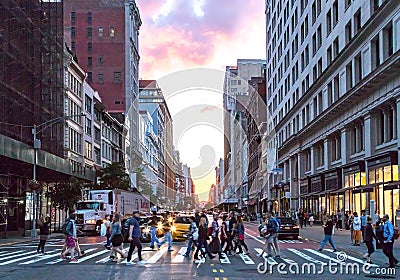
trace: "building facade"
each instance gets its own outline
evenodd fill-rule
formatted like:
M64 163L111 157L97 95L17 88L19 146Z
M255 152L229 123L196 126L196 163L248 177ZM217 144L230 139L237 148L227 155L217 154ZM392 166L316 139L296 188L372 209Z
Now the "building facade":
M400 52L400 22L400 3L396 1L375 1L301 0L295 1L266 1L267 39L267 104L272 114L272 121L269 130L275 129L277 137L270 142L276 141L278 148L278 172L275 180L270 180L269 188L275 188L277 210L283 212L301 207L320 218L325 211L331 214L339 210L361 211L365 209L368 213L373 199L375 211L382 215L386 213L393 219L399 206L399 197L398 159L400 143L399 137L400 81L398 75Z

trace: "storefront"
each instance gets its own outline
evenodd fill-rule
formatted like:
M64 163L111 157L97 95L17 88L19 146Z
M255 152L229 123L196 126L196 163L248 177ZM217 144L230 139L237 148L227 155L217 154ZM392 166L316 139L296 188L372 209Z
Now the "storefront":
M309 212L310 210L308 195L311 191L310 192L311 186L309 183L309 178L303 178L301 179L300 180L300 206L303 210L304 211Z
M343 167L344 185L344 195L343 202L345 211L355 212L361 213L361 209L365 209L366 205L366 195L370 189L365 187L366 186L366 182L365 161L358 161L347 165Z
M344 199L344 191L342 188L342 172L340 168L335 169L327 171L324 175L325 191L324 196L326 205L325 209L321 209L322 213L326 210L327 213L331 215L331 214L336 213L338 209L342 210L345 206ZM320 201L323 202L325 201Z
M369 209L369 201L373 199L376 203L376 210L381 216L387 213L392 221L394 220L396 210L399 206L399 191L398 180L399 182L398 156L397 152L390 152L367 160L368 185L371 186L370 191L362 199L366 199L366 208Z
M314 213L314 219L319 220L321 220L323 212L321 211L322 209L322 203L320 195L325 190L324 181L324 177L323 173L318 175L312 176L310 179L310 183L311 185L310 190L311 192L309 196L310 211L308 211Z

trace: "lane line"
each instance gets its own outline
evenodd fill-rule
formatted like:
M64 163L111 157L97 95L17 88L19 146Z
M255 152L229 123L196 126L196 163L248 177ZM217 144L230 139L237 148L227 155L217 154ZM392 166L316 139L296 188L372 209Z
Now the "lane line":
M323 265L327 265L327 263L322 262L313 258L312 257L297 250L292 248L288 248L286 249L297 255L311 262Z
M167 248L163 247L165 248L162 248L147 261L146 262L146 263L150 263L152 264L156 263L167 250Z
M177 254L172 261L172 263L181 263L183 262L185 257L183 255L186 253L187 247L181 247L181 248Z

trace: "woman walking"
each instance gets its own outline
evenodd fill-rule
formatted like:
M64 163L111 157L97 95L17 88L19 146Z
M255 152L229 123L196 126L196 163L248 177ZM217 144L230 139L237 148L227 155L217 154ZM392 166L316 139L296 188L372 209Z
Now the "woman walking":
M113 261L115 262L118 261L118 254L119 254L123 257L121 258L126 258L127 256L128 255L123 252L123 238L122 234L121 217L119 214L115 214L113 223L111 227L110 242L111 240L112 247L112 251L114 255Z
M367 224L365 230L365 241L368 251L364 256L367 260L368 263L371 263L371 255L375 250L374 251L373 239L375 239L378 244L379 242L377 235L374 232L372 226L372 219L369 215L367 218Z
M41 216L41 217L38 223L38 224L40 231L40 239L39 244L37 248L37 254L41 253L44 254L44 247L46 242L48 238L50 225L50 218L48 214L47 213L46 218L43 216Z
M227 230L226 220L227 221L227 215L223 216L223 221L221 225L220 235L221 245L221 249L225 255L228 255L228 251L229 247L227 241L228 237ZM225 243L226 245L225 249L224 250Z
M206 219L203 217L200 219L198 231L199 229L199 234L198 245L194 255L195 263L199 263L203 261L197 258L200 251L201 257L203 259L205 259L206 253L207 253L210 259L213 259L214 257L211 253L208 246L207 239L208 239L207 232L208 227L207 229ZM204 246L205 251L201 250Z
M242 216L238 216L237 223L235 230L235 232L238 238L237 239L237 243L235 243L235 247L234 252L236 252L237 248L239 248L239 252L237 253L241 254L243 253L242 246L245 248L246 252L246 254L249 254L248 248L246 244L245 245L244 237L245 229Z
M361 220L359 216L358 218L358 213L356 212L354 212L353 228L353 232L354 246L360 246L361 238Z

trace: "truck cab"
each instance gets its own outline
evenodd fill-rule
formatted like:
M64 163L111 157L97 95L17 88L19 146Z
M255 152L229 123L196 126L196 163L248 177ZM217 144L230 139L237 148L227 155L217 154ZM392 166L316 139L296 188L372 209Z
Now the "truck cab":
M77 203L76 208L76 223L77 229L84 233L88 233L99 234L101 225L102 224L106 214L106 207L104 201L92 200L85 201L81 201Z

